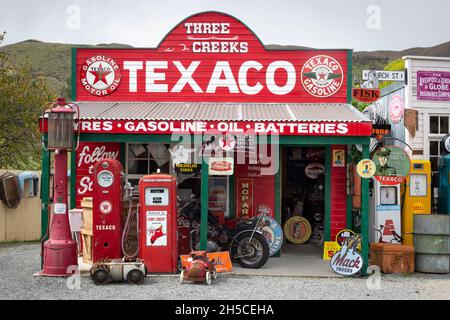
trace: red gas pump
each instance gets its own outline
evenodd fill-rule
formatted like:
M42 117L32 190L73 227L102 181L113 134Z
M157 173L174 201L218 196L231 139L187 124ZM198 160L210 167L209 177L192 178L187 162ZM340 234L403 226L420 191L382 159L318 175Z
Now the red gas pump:
M144 260L148 272L154 272L173 273L177 272L178 266L177 222L176 178L171 175L158 173L144 176L139 180L140 207L139 212L140 234L139 245L140 249L139 253L139 257Z
M108 259L122 258L121 242L122 230L123 192L124 178L123 169L121 163L114 159L106 159L98 161L94 166L93 197L93 226L92 253L94 262L100 261Z

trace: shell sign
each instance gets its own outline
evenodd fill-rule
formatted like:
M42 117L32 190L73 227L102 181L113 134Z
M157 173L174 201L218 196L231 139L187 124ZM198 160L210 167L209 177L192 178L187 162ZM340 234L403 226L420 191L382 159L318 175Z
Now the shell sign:
M347 103L348 72L351 50L293 50L267 49L253 32L241 21L227 14L216 12L205 12L188 17L173 28L160 43L157 48L140 49L80 48L75 49L76 69L76 100L81 101L172 101L233 102L237 101L256 102L294 102Z

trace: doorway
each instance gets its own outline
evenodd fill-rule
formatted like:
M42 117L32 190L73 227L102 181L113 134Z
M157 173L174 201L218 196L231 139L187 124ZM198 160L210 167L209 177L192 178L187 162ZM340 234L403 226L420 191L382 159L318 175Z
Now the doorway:
M325 160L326 148L322 146L286 146L282 148L282 179L281 183L282 191L282 212L281 221L283 228L285 240L282 250L282 255L298 256L306 258L321 259L324 239L325 227Z

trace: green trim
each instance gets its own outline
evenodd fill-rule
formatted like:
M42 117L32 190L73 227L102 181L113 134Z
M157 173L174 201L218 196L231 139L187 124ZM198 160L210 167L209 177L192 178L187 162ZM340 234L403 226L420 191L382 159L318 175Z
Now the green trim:
M72 101L76 101L76 64L77 48L71 48L71 97Z
M146 135L130 134L80 134L80 141L87 142L117 142L122 143L131 142L138 143L143 142L141 143L157 142L166 143L177 142L172 140L172 135L156 135L150 134Z
M208 214L208 203L209 189L208 164L208 160L203 157L202 156L201 179L202 183L201 184L201 209L200 232L200 250L206 250L207 248Z
M284 145L339 145L348 144L365 144L369 143L370 137L364 136L279 136L279 144Z
M75 189L76 183L76 151L72 151L70 154L70 172L71 176L70 177L70 208L72 209L76 207L76 187Z
M282 158L282 154L281 150L280 145L278 145L275 157L278 158L278 169L276 174L275 175L275 218L281 226L281 219L282 215L281 208L281 178ZM272 256L274 257L280 257L281 255L281 249Z
M370 137L364 136L279 136L279 145L318 145L351 144L368 144ZM174 143L172 135L168 135L150 134L146 135L136 134L84 134L86 133L80 135L80 141L87 142L133 142L137 143L142 142L149 142ZM194 135L190 138L195 140ZM270 139L268 141L270 144Z
M347 52L347 103L351 104L352 100L352 92L353 78L352 71L353 65L352 58L353 50L349 49Z
M324 211L325 215L324 220L324 237L325 241L330 241L331 235L331 146L326 146L325 149L326 150L325 155L325 188Z
M346 159L347 167L346 165L347 171L347 177L350 179L346 179L347 181L347 188L346 219L346 228L349 229L353 229L352 205L352 196L350 190L350 184L352 180L352 172L349 173L349 165L351 161L351 147L347 147Z
M228 177L228 191L229 199L228 203L229 207L228 209L229 211L229 218L231 219L235 219L236 217L235 198L235 176L234 174Z
M362 271L362 275L367 275L367 269L369 262L369 238L368 240L369 225L369 179L362 179L362 185L361 189L362 199L361 207L362 221L361 225L362 245L363 266ZM369 144L363 145L362 158L365 159L369 158Z
M45 236L47 232L48 220L48 211L49 199L50 185L49 187L50 181L50 152L42 149L41 154L42 165L41 180L41 184L40 188L41 192L40 194L41 200L41 239ZM47 134L44 134L43 138L44 140L44 144L47 144Z

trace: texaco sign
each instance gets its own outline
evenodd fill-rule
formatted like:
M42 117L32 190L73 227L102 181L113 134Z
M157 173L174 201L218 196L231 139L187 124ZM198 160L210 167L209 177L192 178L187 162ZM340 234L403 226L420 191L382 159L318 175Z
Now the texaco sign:
M121 77L120 69L117 63L110 57L100 55L91 57L85 61L81 68L80 75L80 81L83 88L89 93L98 97L109 95L117 89L120 83Z

